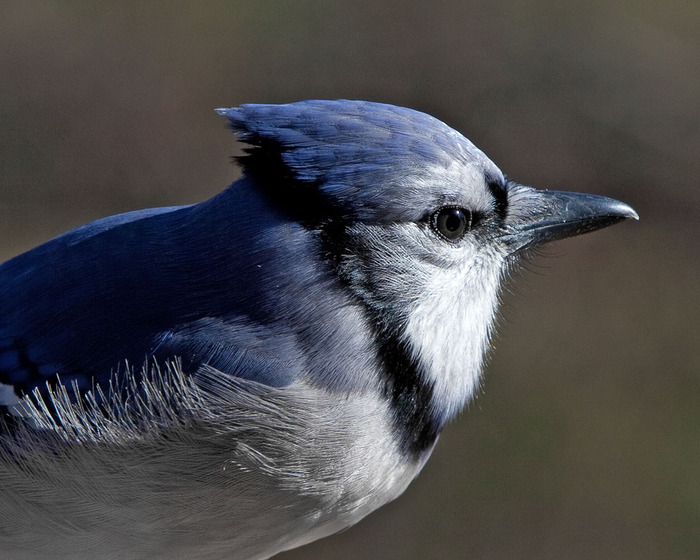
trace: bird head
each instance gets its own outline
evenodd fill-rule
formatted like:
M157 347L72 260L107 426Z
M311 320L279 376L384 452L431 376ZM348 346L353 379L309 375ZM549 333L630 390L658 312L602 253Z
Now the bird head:
M440 425L456 414L470 398L478 384L504 274L524 249L604 227L637 215L629 206L611 199L592 195L533 189L508 180L497 166L467 138L437 119L414 110L370 102L340 100L336 101L307 101L285 105L247 105L218 111L249 147L241 160L243 167L278 208L318 236L322 255L354 299L365 307L375 334L389 357L385 361L412 371L429 394L432 413Z

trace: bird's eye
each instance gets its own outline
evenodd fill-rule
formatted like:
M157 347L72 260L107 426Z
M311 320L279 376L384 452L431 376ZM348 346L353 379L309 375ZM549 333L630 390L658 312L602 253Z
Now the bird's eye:
M458 207L445 207L434 213L432 217L432 225L435 231L448 241L457 241L463 237L472 227L473 217L472 213L468 210Z

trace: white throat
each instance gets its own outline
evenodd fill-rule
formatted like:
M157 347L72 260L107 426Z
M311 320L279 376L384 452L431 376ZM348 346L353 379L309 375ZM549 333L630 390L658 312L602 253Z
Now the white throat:
M409 314L404 333L405 340L410 348L414 358L418 360L426 380L433 385L434 404L447 420L455 416L473 396L478 385L498 301L498 289L501 273L501 263L491 257L472 261L457 272L452 268L438 269L431 274L422 296L417 302Z

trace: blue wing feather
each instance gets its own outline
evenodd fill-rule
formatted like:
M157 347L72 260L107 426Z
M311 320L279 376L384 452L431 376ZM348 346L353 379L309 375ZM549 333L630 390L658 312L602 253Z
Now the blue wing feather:
M254 325L240 319L255 310L258 318L265 316L260 304L259 284L251 275L264 255L258 250L257 261L245 248L254 245L239 238L258 235L255 224L238 215L245 188L238 186L198 205L137 211L108 218L80 227L0 265L0 383L13 386L17 395L34 390L46 391L46 382L55 383L58 377L69 388L75 383L83 391L108 382L113 371L123 370L127 363L138 371L147 359L167 360L178 357L190 373L204 363L241 376L275 385L288 384L296 373L289 361L274 353L274 348L250 347ZM255 215L255 199L242 204Z

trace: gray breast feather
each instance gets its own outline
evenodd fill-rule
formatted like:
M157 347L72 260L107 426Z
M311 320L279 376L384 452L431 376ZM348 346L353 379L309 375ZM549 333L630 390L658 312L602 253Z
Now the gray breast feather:
M120 550L116 558L220 558L224 551L236 551L234 558L263 558L332 533L353 524L373 510L401 494L423 463L405 464L389 434L390 414L387 405L370 392L348 400L300 383L281 390L250 381L232 378L212 368L202 368L193 380L171 365L166 376L156 369L143 376L142 384L124 389L106 412L98 398L78 404L71 402L67 392L25 398L20 413L32 421L0 448L6 459L0 462L0 504L13 504L13 517L0 516L0 549L6 559L104 558L105 550ZM73 550L57 550L56 543L72 542ZM267 540L247 540L246 535L267 534ZM208 504L203 516L201 504Z

